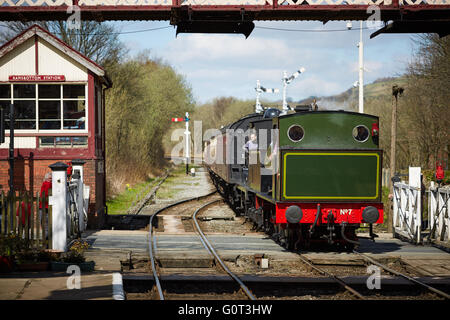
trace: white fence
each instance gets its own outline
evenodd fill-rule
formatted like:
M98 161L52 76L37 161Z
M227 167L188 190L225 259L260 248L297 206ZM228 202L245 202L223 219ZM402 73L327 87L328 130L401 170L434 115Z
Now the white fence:
M450 218L449 214L450 198L450 186L439 188L435 187L433 182L429 190L422 190L421 176L421 172L420 168L409 168L409 183L399 182L394 183L393 194L393 220L394 236L406 238L410 241L417 244L423 243L427 234L426 241L433 242L440 241L450 244ZM424 210L423 206L428 207Z
M393 204L393 222L394 232L404 237L409 238L412 242L421 243L422 214L421 205L421 189L404 183L394 183Z
M449 212L450 198L450 187L442 188L437 188L432 186L429 191L428 202L428 217L430 229L429 239L433 239L441 241L450 241L450 216Z

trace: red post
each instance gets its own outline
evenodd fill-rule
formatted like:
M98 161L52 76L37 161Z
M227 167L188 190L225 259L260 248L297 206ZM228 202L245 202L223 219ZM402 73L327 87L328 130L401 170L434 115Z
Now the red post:
M441 184L444 179L444 175L445 175L442 164L440 163L438 164L436 164L436 172L435 177L436 175L436 181L439 183L437 184Z

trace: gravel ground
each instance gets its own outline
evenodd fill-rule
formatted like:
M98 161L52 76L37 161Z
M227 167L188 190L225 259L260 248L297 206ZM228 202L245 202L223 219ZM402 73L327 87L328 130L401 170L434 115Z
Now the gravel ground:
M195 176L186 175L184 171L176 170L169 176L156 193L155 197L150 204L143 208L140 214L143 215L150 215L162 208L172 203L182 200L207 194L215 190L214 186L210 182L209 174L202 168L198 168Z

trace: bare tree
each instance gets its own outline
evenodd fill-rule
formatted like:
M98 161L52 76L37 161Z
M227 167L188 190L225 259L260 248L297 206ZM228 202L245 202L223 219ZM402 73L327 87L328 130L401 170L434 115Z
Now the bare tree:
M126 55L127 51L125 47L118 38L119 32L115 27L109 24L92 21L82 21L79 29L69 29L66 22L60 21L56 21L44 22L41 21L37 22L7 22L7 29L4 25L0 36L0 44L5 43L18 34L22 32L34 24L38 24L87 57L101 65L106 66L121 60Z
M417 37L418 48L413 62L409 66L406 74L409 88L407 98L408 103L404 106L403 113L405 120L405 136L420 154L418 165L434 169L434 162L448 152L450 137L450 93L448 85L450 81L450 37L440 38L432 34L423 36Z

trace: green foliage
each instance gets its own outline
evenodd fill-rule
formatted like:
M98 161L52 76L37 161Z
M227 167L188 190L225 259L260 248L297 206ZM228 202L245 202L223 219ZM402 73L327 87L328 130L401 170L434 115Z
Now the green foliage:
M17 253L16 255L16 259L17 263L21 264L26 263L47 262L48 262L56 260L56 254L45 250L45 249L30 248L30 249L23 250Z
M450 81L450 38L440 38L435 35L426 35L415 38L416 54L413 60L409 65L404 76L387 82L385 86L376 91L380 94L371 96L365 94L365 112L380 116L380 146L384 151L384 164L390 164L391 124L392 106L395 101L392 96L392 85L397 84L405 89L403 95L398 97L397 134L397 140L396 165L397 169L405 169L409 166L421 166L422 170L429 169L434 170L436 160L444 160L448 158L450 134L450 91L441 85Z
M61 262L72 263L80 263L85 262L85 258L84 255L85 251L89 248L89 244L85 241L81 240L76 240L71 246L68 252L64 253L61 258Z
M9 233L11 234L4 235L0 235L0 256L13 256L25 249L27 248L27 244L26 241L14 233Z
M434 181L437 185L437 182L435 174L436 174L435 170L423 170L422 173L427 182ZM446 170L444 176L444 178L442 182L443 186L444 184L446 185L450 184L450 170Z
M125 62L112 65L108 71L113 81L113 87L106 92L106 145L108 178L107 182L109 196L122 191L125 183L133 184L138 181L146 180L149 173L158 173L158 169L162 168L164 164L164 155L163 138L170 138L171 128L170 118L184 116L185 112L193 111L194 105L191 89L182 76L178 74L168 65L160 61L150 60L147 51L136 57Z
M125 214L130 207L136 200L137 196L145 189L148 189L149 185L153 185L154 179L148 179L147 181L133 185L131 188L125 188L125 190L119 194L107 201L108 215Z
M221 97L215 99L211 102L198 106L195 110L192 117L193 120L202 121L203 133L208 129L218 129L235 121L248 114L254 113L255 105L255 100L242 100L232 97Z

